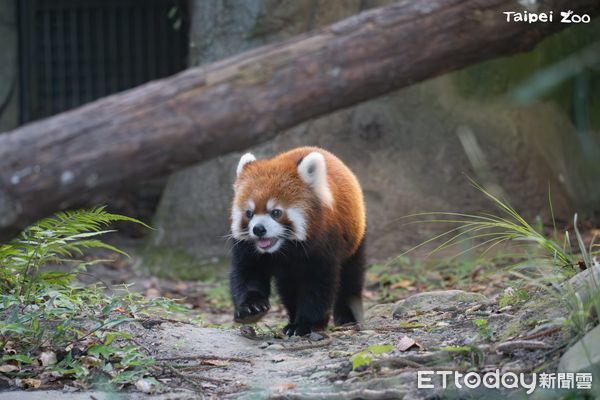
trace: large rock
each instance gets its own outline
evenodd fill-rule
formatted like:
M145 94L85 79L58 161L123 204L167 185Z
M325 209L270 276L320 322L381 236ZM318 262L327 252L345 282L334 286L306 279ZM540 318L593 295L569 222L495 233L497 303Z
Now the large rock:
M595 378L600 372L600 326L597 326L590 331L580 340L567 350L561 358L557 369L562 372L592 372ZM599 385L595 381L593 385Z
M593 300L597 297L600 289L600 263L595 260L594 259L592 267L578 273L565 282L560 285L561 291L565 298L574 298L575 294L579 295L579 298L584 305Z
M471 186L465 175L471 176L509 199L514 207L530 218L547 211L547 188L550 181L555 212L559 215L569 215L568 181L561 143L565 134L576 134L567 113L549 102L520 108L500 101L482 101L465 95L465 82L469 80L461 73L441 77L300 125L283 133L273 140L250 149L260 157L269 157L283 150L302 145L321 146L337 154L355 171L363 186L368 209L368 253L372 259L382 259L399 252L439 232L440 227L430 224L404 226L402 216L427 211L456 211L467 212L490 210L493 206ZM173 266L174 259L184 259L185 270L203 270L197 266L223 262L227 256L228 219L235 165L240 154L230 154L177 173L170 178L158 209L154 224L157 230L151 237L152 263L160 268ZM197 2L192 34L194 41L191 57L200 64L274 40L286 38L358 12L361 2L327 1L280 1L256 0L234 8L230 2ZM385 2L367 2L368 7Z
M478 303L487 303L487 299L484 295L477 293L467 292L460 290L442 290L419 293L399 302L393 311L393 316L400 318L425 313L432 311L457 311L466 309Z

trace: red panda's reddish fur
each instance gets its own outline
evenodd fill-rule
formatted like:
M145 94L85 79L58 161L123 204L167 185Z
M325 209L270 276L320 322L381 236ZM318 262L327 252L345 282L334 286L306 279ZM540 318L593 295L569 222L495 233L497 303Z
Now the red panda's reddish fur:
M336 324L360 321L362 310L361 295L364 278L364 239L366 227L365 207L361 187L356 177L342 161L328 151L315 147L301 147L282 153L271 159L257 160L250 153L241 158L234 187L235 191L232 215L232 233L239 221L238 236L232 250L231 289L235 308L235 319L239 322L253 322L261 318L269 309L270 279L275 277L281 299L288 311L290 322L284 330L290 335L302 335L313 329L321 329L326 325L332 310ZM306 220L306 236L304 240L289 239L290 244L279 252L259 255L249 232L251 220L256 215L269 215L268 203L274 199L283 207L300 208ZM328 192L325 197L308 184L299 171L301 163L315 152L321 154L325 161ZM293 223L284 212L277 222L292 229ZM249 202L252 206L252 213L247 211ZM243 161L247 155L249 161Z
M308 216L309 224L307 240L318 240L324 232L332 230L338 233L340 237L344 237L345 248L340 251L346 257L352 255L357 249L365 234L366 224L365 210L363 196L358 180L346 165L330 152L316 147L301 147L280 154L272 159L258 160L250 163L245 167L236 184L239 188L234 199L235 205L242 208L252 192L252 198L256 204L256 212L266 212L266 203L271 198L276 198L287 204L301 204ZM297 172L298 163L304 157L314 151L323 154L326 160L328 184L333 198L332 208L319 204L320 200L302 180ZM316 208L321 209L318 221L314 217Z

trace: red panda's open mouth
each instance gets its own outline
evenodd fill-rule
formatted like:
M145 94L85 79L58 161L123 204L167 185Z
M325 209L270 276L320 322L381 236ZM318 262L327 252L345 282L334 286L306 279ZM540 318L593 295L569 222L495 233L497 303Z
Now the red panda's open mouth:
M275 237L273 238L269 238L259 239L256 241L256 245L262 250L266 250L272 247L277 243L279 239Z

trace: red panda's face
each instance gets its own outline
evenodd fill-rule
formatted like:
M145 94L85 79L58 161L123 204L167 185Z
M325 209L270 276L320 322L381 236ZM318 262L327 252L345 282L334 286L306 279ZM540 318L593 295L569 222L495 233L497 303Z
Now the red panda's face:
M320 202L316 194L306 182L299 170L299 163L293 161L285 162L273 159L256 161L252 155L245 155L240 161L238 168L238 176L234 186L235 194L231 217L231 228L232 236L238 240L246 240L254 242L258 253L276 253L286 241L305 241L309 236L310 227L315 213L319 206ZM311 173L317 171L313 168Z

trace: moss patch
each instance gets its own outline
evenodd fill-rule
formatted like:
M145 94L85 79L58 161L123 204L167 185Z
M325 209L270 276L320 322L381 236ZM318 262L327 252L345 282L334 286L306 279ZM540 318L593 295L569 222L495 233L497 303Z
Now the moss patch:
M227 270L229 261L226 257L201 258L193 256L180 249L153 246L147 247L142 251L140 266L152 275L162 278L170 279L193 280L210 280L224 275Z
M568 314L568 310L564 306L558 298L542 293L538 293L519 308L523 311L517 313L518 317L513 318L503 325L497 335L499 341L503 341L508 340L521 333L526 332L540 323L542 318L544 321L557 319Z

